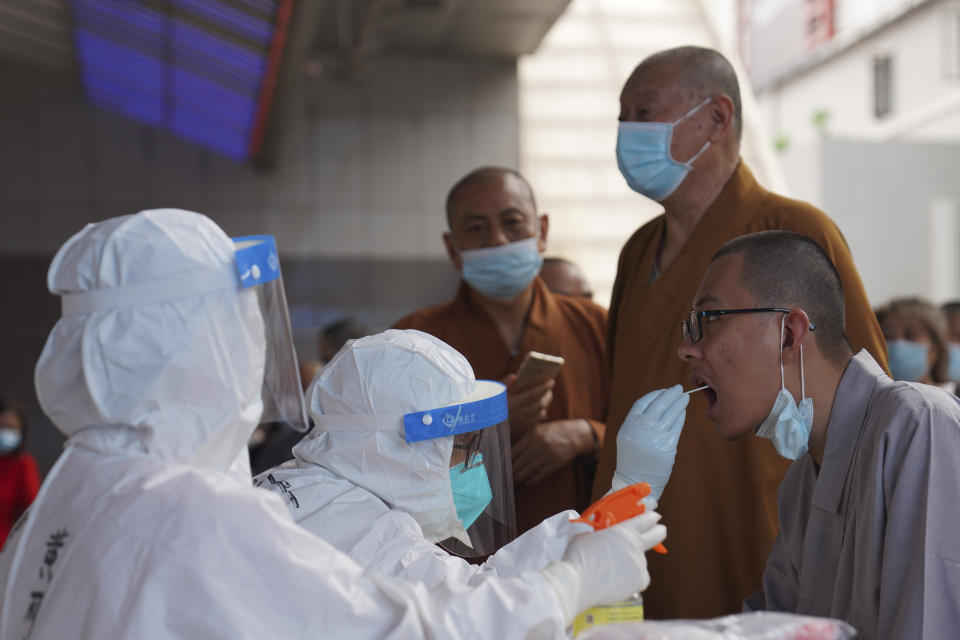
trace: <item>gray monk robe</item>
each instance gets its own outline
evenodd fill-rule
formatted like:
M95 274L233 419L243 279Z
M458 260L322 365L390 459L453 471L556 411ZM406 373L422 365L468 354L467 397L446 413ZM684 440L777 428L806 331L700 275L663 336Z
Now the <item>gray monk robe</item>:
M790 467L779 489L779 530L763 576L763 588L744 602L746 610L766 609L844 619L854 625L862 638L960 638L960 400L935 387L917 383L893 382L864 350L848 364L838 387L828 426L822 467L806 454Z

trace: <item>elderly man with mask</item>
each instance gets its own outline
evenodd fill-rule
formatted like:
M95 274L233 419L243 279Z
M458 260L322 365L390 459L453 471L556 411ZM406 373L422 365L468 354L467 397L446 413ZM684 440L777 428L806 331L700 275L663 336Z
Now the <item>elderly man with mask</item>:
M393 575L424 583L430 591L452 583L474 585L491 576L509 576L542 569L563 557L572 537L589 529L573 510L558 513L515 539L506 390L499 382L476 380L469 364L461 354L433 336L414 330L391 330L349 342L313 381L307 396L315 427L294 449L294 459L258 476L254 484L280 493L297 522L348 555L370 573ZM648 412L647 435L662 427L680 431L687 397L673 393ZM635 467L636 458L623 460L624 484L645 480L656 482L656 476ZM491 556L481 565L469 564L463 557Z
M605 309L585 299L553 295L538 276L546 246L549 219L546 214L539 214L531 187L518 172L505 168L485 167L470 172L450 189L446 205L449 230L443 235L449 257L463 279L454 301L417 311L396 322L395 328L420 330L438 337L464 355L479 378L502 380L508 385L518 522L520 533L564 509L582 509L589 505L595 455L603 441L608 387L604 363ZM529 350L563 357L566 362L554 380L525 382L515 380L513 376Z
M708 414L720 438L731 440L754 434L770 441L781 458L793 461L779 489L779 532L768 559L761 589L747 600L744 607L840 618L850 622L864 638L953 638L960 623L960 552L956 543L956 523L960 515L960 400L936 387L910 382L893 382L865 349L854 355L845 332L845 304L842 283L829 257L809 238L791 232L767 231L736 238L717 251L693 299L693 308L682 325L683 340L678 352L695 384L707 384Z
M731 64L716 51L695 47L683 47L654 54L640 63L622 88L616 159L630 188L663 204L665 212L638 229L621 252L609 313L608 351L611 379L607 437L600 454L594 491L595 498L609 489L615 463L617 430L636 398L655 389L684 382L686 373L674 356L679 340L674 319L684 314L711 256L725 242L742 234L769 229L788 229L810 236L826 251L839 272L846 297L847 330L854 348L867 348L882 367L886 364L883 338L842 233L824 213L807 204L778 196L760 187L739 155L742 123L738 82ZM765 559L777 531L776 489L787 468L770 447L751 438L724 445L700 416L702 410L691 411L681 436L674 472L659 507L671 532L671 555L649 559L654 585L644 596L646 611L653 618L712 617L737 611L742 600L759 586ZM692 402L703 407L700 394Z
M35 502L11 533L0 557L0 638L318 637L509 638L558 635L580 608L628 595L646 583L643 547L666 533L650 519L634 518L612 528L573 538L560 560L539 571L489 580L469 590L458 584L427 591L424 586L384 576L370 577L352 560L294 523L280 497L253 487L242 462L247 438L261 419L283 419L302 426L306 419L275 246L269 235L231 240L204 215L161 209L87 225L58 251L49 270L48 287L62 299L63 316L52 330L36 368L36 389L42 408L68 438L65 449L44 482Z

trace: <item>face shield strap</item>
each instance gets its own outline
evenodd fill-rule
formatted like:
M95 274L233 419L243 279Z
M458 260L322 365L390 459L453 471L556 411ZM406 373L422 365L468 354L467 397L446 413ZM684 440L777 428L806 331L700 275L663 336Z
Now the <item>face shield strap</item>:
M237 289L240 283L234 268L230 265L224 268L190 272L169 277L115 287L61 294L62 316L85 314L125 307L140 306L176 300L232 288Z
M405 439L409 443L483 429L507 421L508 409L506 389L501 383L492 381L476 381L485 385L487 397L428 410L403 414L353 415L314 415L315 427L320 431L403 431ZM495 389L497 393L489 395Z

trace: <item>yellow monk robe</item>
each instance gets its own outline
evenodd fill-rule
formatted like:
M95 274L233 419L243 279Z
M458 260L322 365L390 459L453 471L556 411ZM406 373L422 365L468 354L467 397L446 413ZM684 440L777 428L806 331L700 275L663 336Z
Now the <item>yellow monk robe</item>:
M564 357L565 363L556 379L553 399L547 411L547 421L572 418L583 418L589 420L599 443L603 442L605 413L609 392L605 363L606 310L588 300L552 294L539 277L534 280L534 297L519 347L512 353L499 333L491 317L474 299L471 289L462 282L456 298L452 302L420 310L403 318L393 326L399 329L416 329L429 333L446 342L463 354L471 364L478 379L499 380L516 371L526 353L531 350ZM538 524L545 518L566 509L583 510L589 503L594 467L593 455L586 459L575 459L535 485L515 487L518 532L522 532Z
M778 196L761 188L742 161L714 204L709 208L674 262L651 285L650 276L665 223L663 214L637 230L622 250L609 313L608 355L611 368L611 391L607 436L598 464L594 498L608 490L616 463L616 433L635 400L651 390L680 383L690 389L690 366L676 356L681 337L680 325L690 311L697 288L713 254L730 239L760 230L789 230L810 236L831 257L841 278L846 299L846 328L854 353L865 347L882 366L886 366L885 343L846 243L836 225L822 212L807 204ZM658 508L668 529L668 555L648 554L652 585L643 593L646 617L662 619L712 617L741 611L742 600L760 588L762 573L778 527L776 490L790 462L778 456L770 440L749 436L730 442L721 439L703 414L708 404L700 393L692 395L672 474ZM828 411L830 407L815 407L815 411Z

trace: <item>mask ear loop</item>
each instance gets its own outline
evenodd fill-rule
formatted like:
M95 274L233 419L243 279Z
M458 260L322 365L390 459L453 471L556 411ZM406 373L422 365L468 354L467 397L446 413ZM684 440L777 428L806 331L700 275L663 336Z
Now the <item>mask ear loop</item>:
M676 124L685 119L694 113L707 103L712 100L713 96L709 96L700 103L692 108L687 112L683 115L670 124Z
M805 376L804 369L803 348L801 343L800 345L800 357L801 379L801 396L802 394L801 402L806 399L805 390Z
M785 314L781 318L780 342L781 348L779 353L780 359L781 385L781 390L785 390L785 379L783 363L782 359L783 345L783 335L785 323Z
M712 100L713 96L709 96L700 103L691 109L679 118L670 123L671 140L674 127L680 122L687 118L698 110L707 103ZM681 164L688 168L692 168L692 164L708 149L711 143L708 139L700 150L689 159Z
M806 399L805 390L805 375L804 368L803 347L801 343L799 346L800 356L801 382L801 402ZM782 359L782 353L783 347L782 345L786 314L784 314L781 319L781 333L780 338L781 344L780 359L781 381L781 389L785 389L784 371Z

